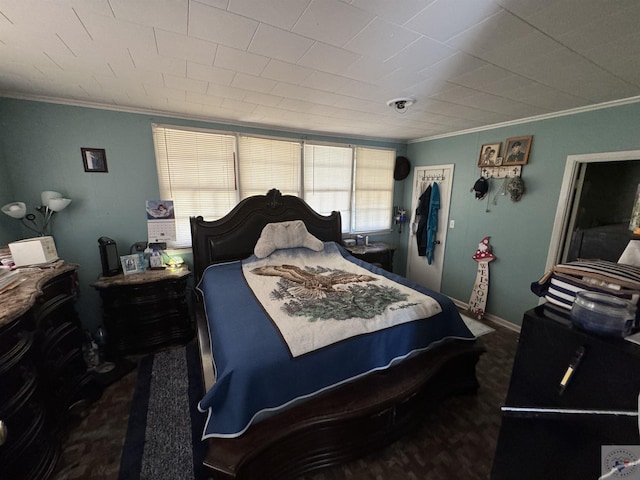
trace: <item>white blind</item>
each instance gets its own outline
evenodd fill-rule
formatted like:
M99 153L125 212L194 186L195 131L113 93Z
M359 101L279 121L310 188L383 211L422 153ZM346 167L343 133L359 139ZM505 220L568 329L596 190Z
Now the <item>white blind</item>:
M300 142L287 141L256 137L240 136L239 141L239 174L242 199L255 195L263 195L272 188L276 188L284 195L300 196L300 178L301 146Z
M314 210L323 215L328 215L333 211L339 211L341 215L342 227L343 232L348 232L351 224L351 210L353 163L353 149L349 147L344 147L304 144L304 199Z
M360 147L355 148L355 177L354 188L355 192L354 203L354 214L353 231L360 232L385 230L391 228L393 193L393 176L395 151Z
M199 131L191 131L154 125L152 129L156 153L156 158L161 200L174 200L177 239L174 246L191 246L191 238L189 217L200 215L209 220L219 218L230 211L238 202L235 169L235 136Z
M372 232L390 229L392 216L394 151L360 147L304 144L298 141L234 135L176 127L153 125L153 131L161 200L174 200L177 240L172 246L191 246L189 217L201 215L208 220L218 219L227 214L240 200L253 195L262 195L275 187L284 194L300 196L317 212L326 216L335 210L341 212L343 232Z

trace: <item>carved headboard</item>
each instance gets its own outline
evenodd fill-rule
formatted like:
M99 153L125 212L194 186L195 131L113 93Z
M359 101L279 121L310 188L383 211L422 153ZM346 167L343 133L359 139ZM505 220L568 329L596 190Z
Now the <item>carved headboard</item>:
M341 242L341 220L340 213L335 211L328 216L319 215L301 198L290 195L282 195L278 189L272 189L265 195L252 196L240 201L225 217L212 221L205 221L202 216L190 217L195 276L197 283L208 265L242 259L251 255L263 228L269 223L297 220L302 220L311 234L323 241Z

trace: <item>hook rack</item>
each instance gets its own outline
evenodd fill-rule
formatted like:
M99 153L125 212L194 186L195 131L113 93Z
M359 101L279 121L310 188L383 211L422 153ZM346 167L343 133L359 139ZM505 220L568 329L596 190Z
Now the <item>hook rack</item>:
M443 181L445 178L444 174L444 170L439 174L433 174L427 175L426 172L423 172L421 179L423 182L426 181Z
M485 167L481 168L481 176L487 178L508 178L516 176L521 176L522 169L522 165L511 166L489 167Z

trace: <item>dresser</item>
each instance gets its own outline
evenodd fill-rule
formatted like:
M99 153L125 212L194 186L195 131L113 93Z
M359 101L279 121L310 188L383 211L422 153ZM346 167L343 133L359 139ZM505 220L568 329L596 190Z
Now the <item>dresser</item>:
M620 338L610 338L593 335L573 327L569 321L540 306L525 313L505 406L502 410L502 422L492 472L492 480L576 479L599 478L601 474L602 445L639 445L638 417L624 414L611 414L607 412L638 412L638 396L640 392L640 346ZM567 370L580 351L584 351L581 360L567 382ZM567 387L560 388L563 378Z
M58 261L42 269L29 269L18 274L17 280L0 292L0 386L0 478L37 480L48 478L54 470L59 454L59 448L71 414L100 397L103 388L95 381L93 373L88 371L82 354L83 332L75 307L77 292L77 267Z
M104 326L106 330L108 355L116 358L126 355L149 353L165 347L186 343L194 337L195 331L190 313L189 300L187 296L187 285L190 273L187 267L147 271L128 275L120 274L110 277L101 277L92 285L101 295Z

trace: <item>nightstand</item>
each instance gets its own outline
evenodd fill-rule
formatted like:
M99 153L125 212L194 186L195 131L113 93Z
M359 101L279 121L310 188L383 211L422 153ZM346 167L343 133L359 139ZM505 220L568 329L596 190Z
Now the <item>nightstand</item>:
M393 256L396 249L383 242L374 242L367 245L345 246L344 248L353 256L357 258L380 267L390 272L393 272Z
M102 300L104 325L108 335L107 346L108 354L117 356L147 353L169 346L184 344L193 338L194 330L187 300L187 280L191 273L187 268L172 269L168 268L163 270L149 270L145 272L127 275L120 274L112 277L102 277L92 285L100 294Z

